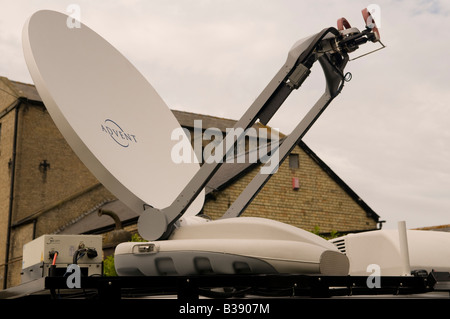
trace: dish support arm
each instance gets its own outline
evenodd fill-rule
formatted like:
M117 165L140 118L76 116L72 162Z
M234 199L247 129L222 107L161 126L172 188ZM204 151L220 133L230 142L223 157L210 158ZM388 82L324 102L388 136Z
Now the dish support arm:
M343 86L344 80L343 75L343 69L347 61L342 61L339 66L333 65L328 56L324 55L319 60L325 74L327 85L324 93L291 133L280 144L278 148L273 148L271 155L265 167L270 167L271 171L269 172L261 170L252 180L233 203L222 217L223 218L237 217L240 216L275 172L278 167L298 144L309 129L325 110L326 108L340 92ZM273 161L278 161L278 165L273 165Z
M236 133L239 128L242 134L258 120L263 124L267 124L293 90L298 89L310 74L312 65L319 59L327 80L327 87L325 93L295 130L295 136L287 138L281 145L280 152L286 154L279 158L284 159L313 123L318 118L325 108L338 93L343 78L342 71L345 65L344 61L348 60L347 55L343 58L340 53L333 52L338 55L339 65L334 65L330 59L335 57L327 53L317 53L327 45L331 45L335 38L340 36L339 31L334 28L327 28L317 34L297 42L289 52L287 59L285 63L233 128ZM223 160L210 163L204 163L197 173L181 192L171 205L163 209L147 206L139 217L138 224L138 230L141 236L148 240L154 240L167 238L173 230L175 224L218 170L226 158L228 153L234 150L234 143L225 143L226 137L219 146L223 149ZM266 174L252 182L234 205L225 213L224 217L239 216L259 191L272 174ZM236 136L238 140L242 136Z
M291 48L285 63L233 128L232 132L242 132L235 137L238 142L247 129L254 125L257 120L265 126L294 89L298 89L310 74L313 64L318 60L325 74L326 86L324 93L288 137L284 139L279 147L271 151L271 157L268 163L272 165L271 160L278 160L277 168L285 159L331 102L341 92L345 80L344 69L349 60L348 53L356 50L360 45L370 41L380 43L378 29L374 26L368 26L366 17L366 29L360 32L357 28L352 28L345 18L338 19L338 29L332 27L324 29L319 33L299 41ZM217 147L223 150L223 161L205 162L202 166L170 206L161 209L146 205L138 220L138 232L146 240L156 240L169 238L174 229L176 224L217 171L228 156L229 152L234 152L235 143L224 143L228 140L228 134ZM274 170L269 172L260 173L256 176L221 218L239 217L276 170Z

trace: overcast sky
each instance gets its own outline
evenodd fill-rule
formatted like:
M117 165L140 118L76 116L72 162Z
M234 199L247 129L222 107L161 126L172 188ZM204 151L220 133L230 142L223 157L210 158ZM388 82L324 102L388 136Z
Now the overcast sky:
M396 228L398 221L406 221L407 228L450 224L450 43L447 27L450 20L450 1L372 1L224 0L181 0L177 1L129 0L116 1L0 0L0 76L32 84L22 53L21 32L25 20L38 9L50 9L71 14L66 10L70 4L79 4L81 21L108 40L134 64L157 90L170 108L235 119L239 119L284 63L289 50L296 41L331 26L336 26L336 20L344 15L355 28L365 28L360 10L372 3L379 6L381 39L387 48L349 63L346 70L352 73L353 78L306 135L304 141L370 206L386 221L385 228ZM323 92L324 85L322 72L318 63L301 89L293 93L269 125L288 133ZM379 48L374 44L368 44L362 51Z

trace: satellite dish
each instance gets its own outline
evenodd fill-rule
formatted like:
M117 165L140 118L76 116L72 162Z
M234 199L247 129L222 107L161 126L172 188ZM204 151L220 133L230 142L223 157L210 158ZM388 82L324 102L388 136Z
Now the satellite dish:
M74 151L100 182L131 209L138 213L143 211L146 204L160 209L169 206L199 169L198 161L193 160L189 163L176 163L172 158L171 152L175 144L180 142L171 140L172 133L181 128L176 118L152 86L125 57L104 39L84 24L72 28L67 24L68 16L57 12L45 10L36 12L26 22L23 31L23 47L25 59L32 78L38 91L55 123ZM202 209L204 202L204 191L202 191L183 216L194 216Z

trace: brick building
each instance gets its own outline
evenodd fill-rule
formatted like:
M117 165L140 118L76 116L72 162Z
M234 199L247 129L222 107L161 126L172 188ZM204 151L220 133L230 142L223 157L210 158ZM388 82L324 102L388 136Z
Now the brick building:
M114 221L107 216L98 216L98 209L114 211L119 217L124 227L131 232L135 232L137 216L105 189L77 157L54 124L34 86L0 77L0 280L3 288L14 286L20 283L20 275L23 245L43 234L64 233L106 233L114 228ZM244 215L272 218L308 230L318 227L324 233L332 231L351 232L379 228L379 216L306 145L302 141L257 196L245 211ZM206 198L203 213L213 219L220 217L261 167L259 163L244 163L232 166L225 163L206 187ZM173 111L181 126L193 130L194 120L202 119L204 129L212 126L223 131L234 126L235 121L204 115L178 111Z

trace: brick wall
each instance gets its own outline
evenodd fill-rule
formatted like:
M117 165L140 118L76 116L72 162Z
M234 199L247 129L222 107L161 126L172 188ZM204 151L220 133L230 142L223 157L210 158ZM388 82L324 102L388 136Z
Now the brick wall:
M290 169L288 159L284 162L244 212L242 216L253 216L269 218L293 225L311 231L318 227L323 232L352 230L375 229L377 224L375 220L367 215L363 208L350 196L305 152L298 145L291 153L299 155L299 169ZM256 167L239 180L209 197L205 204L204 213L214 219L221 217L258 171L260 167ZM293 190L292 181L294 177L299 178L300 186L298 190Z
M15 110L10 108L17 103L17 94L12 87L10 87L8 80L0 77L0 161L0 284L2 284L4 273L7 236L8 232L8 227L11 179L11 160L13 156L13 149L15 114Z
M20 115L18 149L16 177L16 188L14 221L16 222L33 214L59 200L81 191L98 182L74 153L61 134L43 106L25 105L21 108Z

